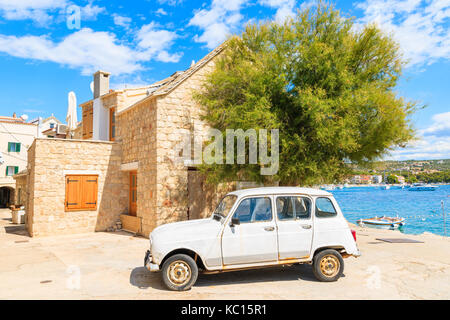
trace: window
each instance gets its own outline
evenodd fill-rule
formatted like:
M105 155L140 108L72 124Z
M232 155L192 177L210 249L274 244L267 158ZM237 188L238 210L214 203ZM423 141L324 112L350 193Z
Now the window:
M316 217L333 217L337 215L337 213L330 199L328 198L317 198L316 201Z
M296 196L285 196L281 197L277 197L276 205L277 207L277 215L279 220L285 220L308 219L311 217L311 202L308 198Z
M20 152L21 143L8 142L8 152Z
M17 166L7 166L6 169L6 176L13 176L13 175L18 173L18 171L19 167Z
M82 127L83 139L88 139L92 138L93 134L93 105L91 105L83 107L82 118Z
M50 129L52 129L56 126L55 125L54 123L50 123Z
M216 214L221 216L224 218L226 218L229 212L234 204L236 200L237 196L233 195L227 195L229 196L225 196L216 208L214 212L214 214Z
M98 180L98 175L67 175L66 178L66 189L65 210L68 211L93 210L97 210Z
M271 202L270 198L266 197L261 197L259 198L248 198L241 201L238 207L235 212L233 217L239 219L241 223L263 221L268 221L272 220L272 211Z
M115 139L115 133L116 135L115 126L116 126L115 123L116 119L115 118L115 108L111 108L110 111L110 141L114 141Z

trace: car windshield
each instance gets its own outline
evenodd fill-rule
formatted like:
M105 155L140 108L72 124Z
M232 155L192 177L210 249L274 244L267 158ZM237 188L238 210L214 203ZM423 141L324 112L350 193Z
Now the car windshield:
M231 209L237 198L237 196L235 195L228 195L226 196L225 196L216 208L214 212L213 211L213 216L215 215L219 215L220 217L225 218L228 214Z

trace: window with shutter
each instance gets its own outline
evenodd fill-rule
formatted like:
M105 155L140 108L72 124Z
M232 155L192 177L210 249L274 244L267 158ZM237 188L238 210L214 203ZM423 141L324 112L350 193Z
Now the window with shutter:
M8 142L8 152L20 152L21 143Z
M17 166L7 166L6 169L6 176L13 176L13 175L18 173L19 167Z
M115 108L111 108L110 111L110 132L110 141L114 141L115 140L116 130L116 123L115 112Z
M66 178L66 192L65 207L66 211L97 210L98 183L98 175L67 175Z
M92 138L93 132L93 105L89 106L83 107L82 117L83 135L83 139L88 139Z

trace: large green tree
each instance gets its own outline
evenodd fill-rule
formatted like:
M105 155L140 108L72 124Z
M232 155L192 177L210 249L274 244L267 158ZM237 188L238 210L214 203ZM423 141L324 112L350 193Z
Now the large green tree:
M260 175L261 164L239 164L205 165L201 167L211 182L245 179L260 181L278 181L283 185L306 185L336 181L348 172L347 163L363 164L375 160L394 148L403 146L415 136L409 118L416 105L401 97L394 91L404 63L397 44L390 35L383 33L374 24L358 28L351 18L344 17L332 6L319 4L316 8L299 11L296 17L281 24L269 23L247 26L242 35L232 37L227 41L225 51L217 61L215 69L207 78L202 88L194 95L205 110L204 119L210 126L223 132L227 129L280 129L280 166L277 174L273 176Z

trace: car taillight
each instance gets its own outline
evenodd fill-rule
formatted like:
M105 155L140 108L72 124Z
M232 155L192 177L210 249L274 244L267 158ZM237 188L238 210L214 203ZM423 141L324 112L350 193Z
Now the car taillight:
M352 235L356 243L356 231L355 230L351 230Z

